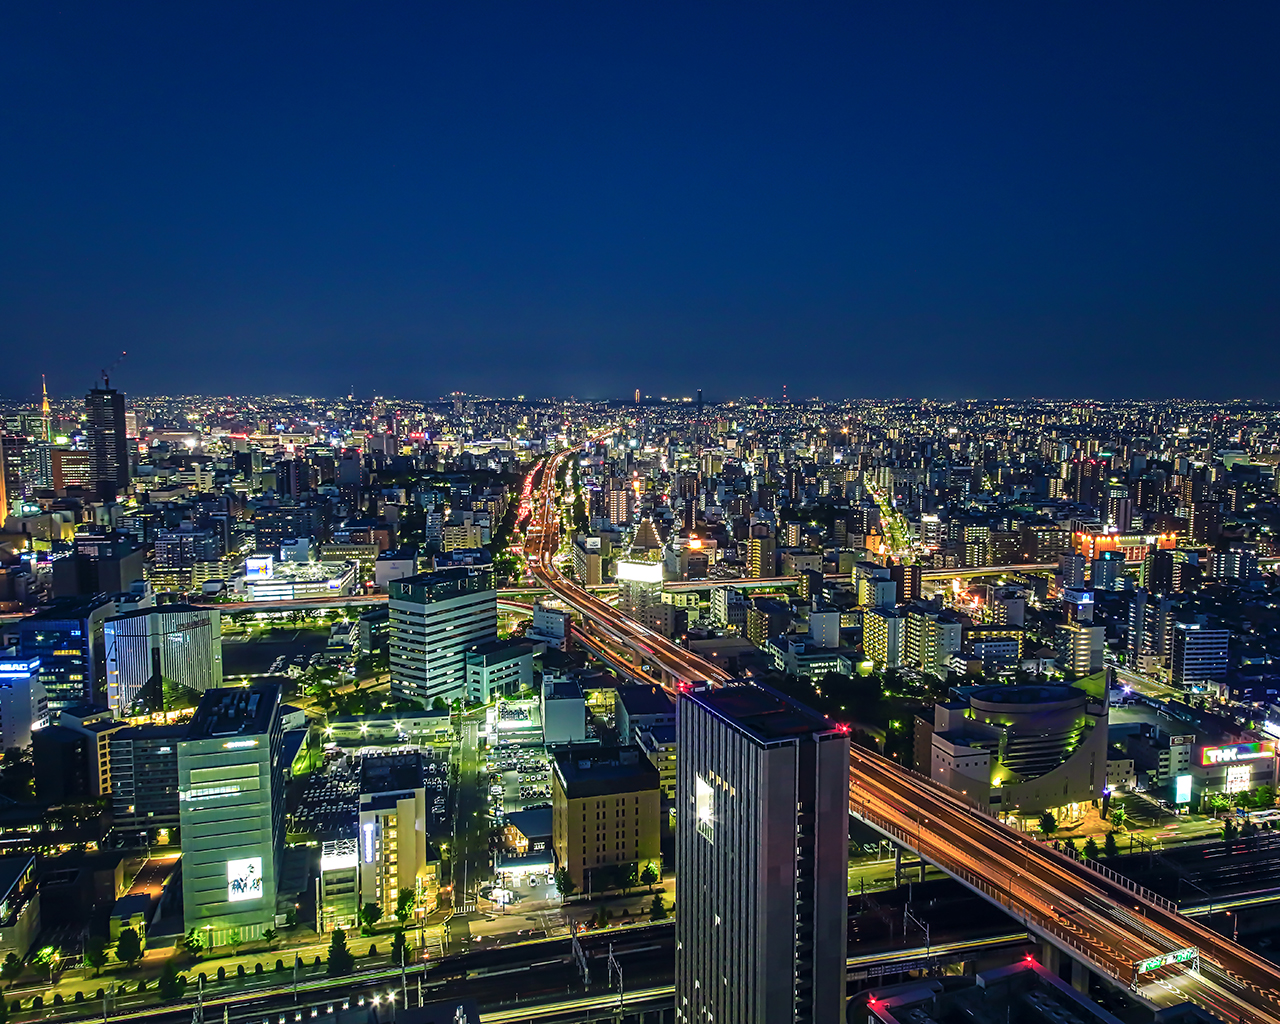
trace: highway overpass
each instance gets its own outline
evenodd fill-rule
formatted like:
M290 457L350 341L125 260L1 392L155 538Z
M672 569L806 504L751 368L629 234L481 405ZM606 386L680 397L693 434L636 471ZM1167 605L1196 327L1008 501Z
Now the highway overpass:
M1121 987L1131 987L1155 1007L1191 1001L1224 1020L1261 1024L1280 1024L1280 969L1180 913L1173 904L1102 868L1096 870L1038 843L973 807L961 797L871 751L854 746L850 766L850 813L1015 916L1050 949L1067 955L1079 971L1091 970ZM574 585L557 570L552 559L561 544L554 473L567 451L551 457L536 496L525 545L535 574L556 595L656 668L668 686L695 680L727 682L727 674ZM1187 969L1183 960L1141 973L1137 966L1190 948L1196 952L1198 968Z

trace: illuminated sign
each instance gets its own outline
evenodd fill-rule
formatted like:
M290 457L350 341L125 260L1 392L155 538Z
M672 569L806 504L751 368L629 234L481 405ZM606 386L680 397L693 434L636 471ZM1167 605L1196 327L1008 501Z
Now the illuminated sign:
M636 562L619 560L615 565L615 576L620 581L626 581L648 583L661 583L663 579L663 565L659 562Z
M1275 743L1271 741L1235 744L1217 747L1205 747L1202 752L1202 765L1207 766L1232 763L1275 756Z
M1198 949L1194 947L1189 947L1137 962L1134 967L1138 974L1152 972L1170 964L1191 962L1198 960Z
M1251 787L1252 767L1248 764L1228 765L1225 786L1225 793L1230 794L1248 791Z
M237 740L227 742L223 744L223 749L239 749L256 747L258 744L258 740Z
M1176 777L1176 788L1175 803L1182 804L1190 803L1192 796L1192 776L1188 774L1183 774Z
M40 659L35 657L30 659L6 659L0 660L0 676L24 676L34 674L40 667ZM69 653L79 655L81 651L77 650Z
M375 854L375 843L374 834L375 824L372 822L367 822L363 825L364 853L364 859L365 863L373 863Z
M245 564L245 579L269 579L273 577L273 558L270 554L261 556L253 556L246 559Z
M255 857L244 859L227 861L227 899L230 903L258 899L263 896L262 857Z
M695 809L697 821L696 825L698 833L708 840L713 842L713 790L711 785L699 776L695 778Z

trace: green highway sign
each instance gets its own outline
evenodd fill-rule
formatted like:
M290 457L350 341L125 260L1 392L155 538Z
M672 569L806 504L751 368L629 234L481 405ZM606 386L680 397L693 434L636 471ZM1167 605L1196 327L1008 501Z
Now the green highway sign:
M1182 963L1198 959L1198 949L1194 947L1189 947L1137 962L1134 966L1137 973L1148 973L1174 963Z

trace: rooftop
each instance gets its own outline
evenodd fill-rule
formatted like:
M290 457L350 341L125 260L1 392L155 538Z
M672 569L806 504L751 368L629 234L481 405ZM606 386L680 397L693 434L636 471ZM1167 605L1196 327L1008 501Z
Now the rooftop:
M618 698L622 703L629 715L658 715L675 713L675 701L661 686L640 684L619 687L617 691Z
M370 795L421 788L423 784L423 763L421 754L415 750L375 756L367 756L362 759L360 773L360 793Z
M685 697L737 728L764 742L795 738L816 733L836 732L835 724L808 708L772 689L758 684L731 684L717 690L688 693Z
M569 799L653 790L658 790L660 774L637 746L622 747L597 747L572 749L556 752L554 769L561 788Z
M194 740L233 735L258 735L267 733L273 716L281 701L282 691L279 683L258 683L248 687L216 688L206 690L190 724L187 739Z

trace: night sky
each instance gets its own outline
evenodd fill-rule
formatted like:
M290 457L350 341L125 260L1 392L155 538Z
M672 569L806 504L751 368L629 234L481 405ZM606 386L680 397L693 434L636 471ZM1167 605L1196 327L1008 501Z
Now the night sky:
M56 394L82 394L122 348L130 351L112 381L129 392L383 394L429 398L457 389L492 395L692 394L812 396L1280 397L1280 6L1275 3L672 3L140 3L6 3L0 15L0 394L38 394L41 371Z

